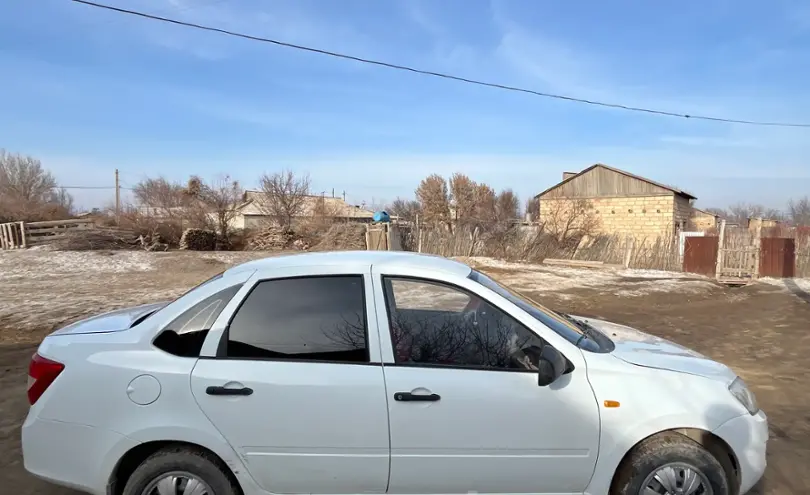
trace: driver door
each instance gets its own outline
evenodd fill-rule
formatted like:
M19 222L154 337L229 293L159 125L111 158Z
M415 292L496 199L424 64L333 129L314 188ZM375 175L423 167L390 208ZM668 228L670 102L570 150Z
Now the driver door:
M383 347L383 362L389 409L391 448L389 493L575 493L584 491L593 473L598 452L599 430L599 411L583 366L563 376L550 386L540 388L531 351L548 344L525 325L470 290L431 279L400 278L374 274L376 307Z

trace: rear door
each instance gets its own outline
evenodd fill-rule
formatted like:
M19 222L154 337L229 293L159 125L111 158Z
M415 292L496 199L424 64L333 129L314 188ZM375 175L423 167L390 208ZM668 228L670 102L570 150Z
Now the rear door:
M215 327L226 317L227 323L222 330L210 333L191 380L192 391L203 411L245 461L251 474L261 487L270 492L287 494L384 493L387 489L389 460L388 414L368 265L351 267L318 267L274 270L271 276L258 274L223 312Z

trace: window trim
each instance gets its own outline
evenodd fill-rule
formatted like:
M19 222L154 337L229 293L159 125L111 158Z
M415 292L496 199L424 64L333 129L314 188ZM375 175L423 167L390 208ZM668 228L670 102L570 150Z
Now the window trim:
M384 362L382 367L425 368L431 369L477 371L507 373L537 374L538 370L532 370L497 368L469 365L448 365L436 363L397 363L396 351L394 347L394 341L392 333L391 311L389 305L389 297L396 297L393 293L389 296L389 287L388 283L391 279L425 283L441 286L459 291L471 298L475 297L506 315L526 331L548 345L552 344L511 314L498 305L494 304L486 298L472 291L447 281L414 276L385 274L381 276L383 294L388 327L388 337L393 353L393 363ZM560 350L569 365L574 366ZM390 291L393 292L393 285Z
M199 357L203 359L214 359L228 361L255 361L320 364L334 364L370 366L381 366L381 363L371 362L371 356L367 296L365 288L365 274L351 273L339 274L295 275L276 278L264 278L256 280L230 315L217 345L216 354L212 356ZM227 356L227 345L229 340L230 328L233 320L253 292L261 284L267 282L275 282L289 280L335 278L348 278L346 277L357 278L361 281L361 290L363 309L364 334L366 343L365 355L366 362L355 362L332 360L315 360L299 358L288 359L280 358L248 357Z

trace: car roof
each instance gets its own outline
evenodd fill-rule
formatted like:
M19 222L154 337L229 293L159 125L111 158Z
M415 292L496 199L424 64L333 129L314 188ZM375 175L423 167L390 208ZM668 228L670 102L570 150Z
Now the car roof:
M325 252L312 252L285 254L273 256L251 261L237 265L225 271L225 275L242 271L248 269L255 270L311 266L317 265L364 264L396 272L400 271L406 272L410 269L419 269L444 272L450 274L465 277L469 275L472 269L467 265L457 261L440 256L401 251L329 251Z

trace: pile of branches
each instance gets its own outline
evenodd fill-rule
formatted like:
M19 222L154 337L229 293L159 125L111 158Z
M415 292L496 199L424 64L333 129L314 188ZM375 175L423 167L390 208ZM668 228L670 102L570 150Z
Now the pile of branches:
M199 251L210 251L215 250L217 243L217 236L215 232L208 230L192 228L189 228L184 230L179 242L179 249Z
M245 249L251 251L268 251L283 250L292 247L298 239L292 230L275 227L267 227L253 233L248 240Z
M338 223L333 225L321 236L319 242L312 248L319 251L336 250L366 250L366 229L364 224L356 223Z
M68 231L58 238L53 240L49 244L50 249L62 251L111 250L136 249L140 247L139 239L133 232L124 230L112 229L91 229L89 230L82 230Z

